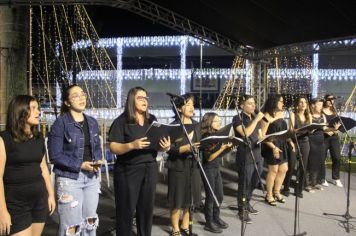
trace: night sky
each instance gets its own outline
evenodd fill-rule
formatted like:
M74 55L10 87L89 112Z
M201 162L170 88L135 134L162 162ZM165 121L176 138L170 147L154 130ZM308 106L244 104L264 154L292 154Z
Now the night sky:
M154 36L177 35L181 35L181 33L177 32L159 24L156 24L152 21L135 14L128 11L117 8L106 7L100 6L86 6L88 13L91 17L94 24L101 38L110 37L118 37L141 36Z

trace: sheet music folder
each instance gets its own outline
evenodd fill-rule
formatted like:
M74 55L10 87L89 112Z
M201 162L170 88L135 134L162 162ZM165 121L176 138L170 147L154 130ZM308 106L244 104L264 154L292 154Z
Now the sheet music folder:
M258 140L257 144L259 144L265 141L272 141L278 139L287 139L292 137L293 136L290 130L285 130L281 131L266 135L262 138Z
M159 150L160 148L159 141L164 137L168 138L166 137L170 136L171 142L172 142L180 136L183 131L179 124L165 124L155 121L154 120L146 131L144 136L150 141L150 145L147 149L152 149Z
M230 142L231 143L235 146L239 145L239 143L243 143L245 141L244 140L238 137L235 137L234 132L232 126L232 124L230 124L226 126L217 131L214 135L210 136L207 137L200 140L200 145L201 149L210 148L212 144L213 145L228 143Z
M325 123L313 123L306 125L297 129L295 129L295 131L298 135L298 133L303 133L308 131L317 130L324 129L322 128L328 124Z
M356 120L353 119L349 117L345 117L341 116L340 117L345 126L346 130L349 130L355 127L356 125ZM337 117L335 117L329 121L329 127L333 127L335 123L341 122L340 121L339 117L335 116ZM343 126L341 125L338 130L341 132L346 132Z

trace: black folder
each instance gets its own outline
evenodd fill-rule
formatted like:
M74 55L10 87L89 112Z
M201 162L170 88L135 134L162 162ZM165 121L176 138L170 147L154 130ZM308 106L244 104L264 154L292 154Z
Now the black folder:
M171 142L177 138L183 133L182 129L179 124L165 124L155 121L152 122L152 123L146 131L145 133L145 137L150 141L150 145L147 149L152 149L159 150L160 148L159 141L164 137L168 138L166 137L170 136Z
M209 136L200 140L200 148L203 149L208 149L213 145L221 144L232 143L234 147L235 146L237 146L245 141L235 136Z
M322 130L324 126L329 125L325 123L312 123L307 125L306 125L297 129L295 129L295 131L297 134L300 133L305 133L309 131L316 130Z
M235 146L240 145L238 144L245 141L241 138L235 137L234 132L232 126L232 124L229 124L222 128L217 131L217 132L213 134L215 135L209 136L200 140L200 145L201 149L204 149L209 148L213 145L228 143L230 142L231 143Z
M333 127L335 123L337 123L341 121L339 120L341 119L345 126L345 128L341 125L338 130L341 132L345 132L355 127L356 125L356 120L353 119L349 117L346 117L340 116L340 118L337 115L336 117L335 117L329 121L329 127ZM345 129L346 127L346 130Z
M280 140L284 140L292 137L293 136L290 130L284 130L282 131L281 131L266 135L262 138L258 140L257 144L259 144L265 141L271 141L279 139Z

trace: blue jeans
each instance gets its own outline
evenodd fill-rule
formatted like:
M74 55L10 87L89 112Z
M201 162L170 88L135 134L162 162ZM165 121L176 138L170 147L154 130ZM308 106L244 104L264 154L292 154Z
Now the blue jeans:
M77 180L70 179L65 177L57 177L56 181L58 204L58 210L60 221L58 236L71 235L91 236L95 236L99 221L98 216L96 212L98 204L100 187L99 179L95 174L81 171ZM75 233L70 233L69 229L75 230Z

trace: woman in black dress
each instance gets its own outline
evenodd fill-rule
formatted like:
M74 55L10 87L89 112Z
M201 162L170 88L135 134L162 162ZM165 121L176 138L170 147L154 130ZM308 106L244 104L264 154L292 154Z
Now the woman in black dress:
M327 155L327 151L329 150L332 161L332 179L334 184L339 187L344 187L340 180L340 149L339 132L337 129L340 125L340 123L337 123L334 131L329 131L325 132L325 152L324 159ZM325 95L324 107L322 111L326 118L326 122L328 123L337 116L334 106L335 100L335 96L327 94L329 95ZM326 180L325 171L325 164L323 164L320 175L320 181L324 187L329 185Z
M168 153L169 154L167 163L168 169L168 200L171 213L170 214L172 229L171 235L177 236L182 235L189 235L189 208L191 204L191 197L193 197L193 204L196 206L200 204L201 194L201 181L200 172L197 164L193 157L189 143L186 137L182 136L176 140L174 140ZM177 118L172 122L178 125L180 116L180 118L187 129L189 138L196 148L199 146L200 134L200 129L198 126L196 121L192 119L194 112L194 99L192 95L187 94L182 96L185 99L176 99L175 102L179 114L175 114ZM183 209L183 218L180 226L179 227L180 213Z
M324 157L324 133L323 129L318 129L311 132L309 136L310 148L308 168L309 174L309 184L306 188L306 191L310 192L314 192L314 189L316 189L318 177L324 162L325 162ZM324 114L322 112L323 100L316 98L311 101L312 123L326 123L326 119ZM326 131L327 127L325 125L324 130ZM325 168L325 163L324 166Z
M312 123L308 100L306 97L301 97L297 99L295 106L295 112L291 112L290 115L291 127L297 129ZM297 141L300 148L301 156L304 165L304 169L308 171L308 160L310 148L308 135L307 131L303 133L297 134L297 140L293 140L296 146ZM296 158L297 153L291 153L288 160L288 170L284 182L284 188L282 191L283 195L288 196L289 194L289 189L291 178L295 169L297 159ZM306 172L305 174L301 165L299 165L299 180L298 193L296 190L295 193L300 197L302 197L302 191L308 184L307 182L308 178L304 178L307 174Z
M268 140L263 144L262 149L262 156L266 159L268 167L268 171L266 179L266 188L267 192L265 200L269 205L276 206L276 201L284 204L285 200L281 195L280 192L286 173L288 169L288 155L289 151L288 142L294 153L295 151L294 144L291 139L286 140L278 139L274 139L272 140ZM283 107L284 103L282 95L272 95L268 97L268 98L264 106L264 110L265 116L262 122L262 134L270 134L288 129L287 123L284 119Z
M0 133L0 235L41 235L47 218L48 214L52 214L55 208L55 200L45 155L45 146L44 139L38 131L38 126L40 122L40 116L39 105L34 97L27 95L18 95L9 103L7 117L6 130Z

